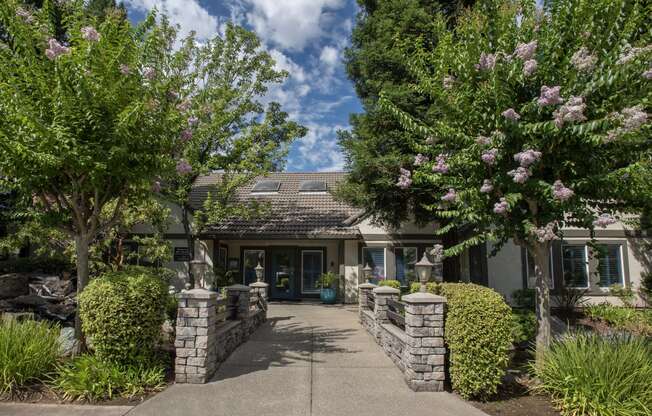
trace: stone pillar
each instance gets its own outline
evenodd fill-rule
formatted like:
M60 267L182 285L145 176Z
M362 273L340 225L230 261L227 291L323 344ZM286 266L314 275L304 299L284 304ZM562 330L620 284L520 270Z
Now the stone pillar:
M358 285L359 292L358 296L359 308L359 313L360 315L363 308L367 308L367 303L368 295L373 289L377 287L375 284L369 283L362 283Z
M227 286L227 295L229 298L233 297L237 297L237 310L235 318L240 320L247 319L250 315L250 306L249 302L252 288L239 284Z
M387 300L392 299L398 301L400 294L400 290L387 286L373 288L373 292L375 296L375 307L374 312L375 320L377 324L386 324L390 322L387 316L387 309L388 311Z
M267 298L267 292L269 285L268 283L262 282L254 282L249 285L249 286L252 290L253 294L257 295L266 300Z
M410 388L415 391L443 391L444 387L445 374L444 370L446 350L444 343L444 318L446 301L444 297L426 293L414 293L401 298L405 305L405 328L407 343L404 360L405 360L406 368L404 373L406 381Z
M176 350L175 369L175 379L177 383L190 383L201 384L206 382L212 375L216 368L217 360L215 346L216 309L218 293L202 289L191 289L177 294L178 304L175 345Z

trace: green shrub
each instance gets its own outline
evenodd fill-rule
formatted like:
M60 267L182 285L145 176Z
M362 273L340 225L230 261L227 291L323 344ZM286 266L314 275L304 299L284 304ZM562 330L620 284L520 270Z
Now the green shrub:
M86 400L93 401L110 399L117 396L129 398L150 391L154 391L162 389L165 383L165 371L162 365L146 366L133 366L104 361L93 355L83 355L63 365L59 366L57 374L50 382L51 387L67 400Z
M60 328L56 325L45 322L27 321L22 322L8 321L0 324L0 392L11 392L18 388L43 379L55 367L58 357L59 344L58 339Z
M533 364L533 371L541 383L534 389L548 393L564 415L639 416L652 414L652 344L641 337L611 337L603 338L596 334L587 333L574 335L562 340L554 341L540 363Z
M513 310L511 316L511 324L512 342L516 344L532 340L535 338L537 330L537 322L535 313L529 310Z
M450 353L450 374L452 386L462 397L484 399L496 394L507 367L512 338L511 309L497 292L489 288L473 284L459 283L428 284L429 291L447 297L447 312L445 320L445 341ZM418 291L419 285L412 285L412 291Z
M79 298L79 310L84 332L91 340L96 353L100 359L127 364L137 364L150 359L156 342L160 337L161 326L165 318L168 296L165 284L161 279L154 275L152 270L143 268L130 268L120 272L111 272L91 281Z
M536 295L536 290L529 288L525 288L517 290L512 293L512 298L517 307L525 309L535 311Z
M388 279L383 279L385 280L381 280L378 282L378 286L386 286L394 288L399 290L401 289L401 285L400 281L396 280Z
M328 272L323 274L320 276L320 286L323 288L333 288L337 284L339 280L339 276L336 274L332 272Z
M618 284L614 284L609 287L611 295L618 297L621 302L622 302L624 306L630 307L634 306L636 296L630 285L625 286Z
M588 306L584 309L587 316L595 320L600 320L605 322L614 328L630 332L634 334L652 336L652 313L648 310L637 310L633 308L615 306L605 303L597 305L592 305Z

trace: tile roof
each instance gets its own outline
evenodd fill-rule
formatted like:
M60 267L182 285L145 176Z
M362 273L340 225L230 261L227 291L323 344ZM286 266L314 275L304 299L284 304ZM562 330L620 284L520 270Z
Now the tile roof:
M346 172L297 173L279 172L257 178L239 189L235 198L244 202L254 200L269 203L267 213L254 219L230 218L220 223L209 225L204 233L231 238L243 237L268 238L357 238L359 234L357 227L348 224L347 219L359 215L361 211L335 199L331 193L336 188L337 183L345 179ZM211 187L220 181L221 173L215 173L197 178L190 196L191 205L196 208L201 207ZM250 192L258 180L275 180L281 183L279 191L275 193L254 194ZM325 181L328 191L325 193L299 193L300 183L307 180Z

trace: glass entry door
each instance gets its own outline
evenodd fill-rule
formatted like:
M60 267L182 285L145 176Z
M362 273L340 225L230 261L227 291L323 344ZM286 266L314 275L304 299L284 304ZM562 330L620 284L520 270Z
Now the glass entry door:
M297 271L297 248L275 247L270 249L270 266L271 277L270 281L271 289L271 297L279 299L293 299L295 295Z

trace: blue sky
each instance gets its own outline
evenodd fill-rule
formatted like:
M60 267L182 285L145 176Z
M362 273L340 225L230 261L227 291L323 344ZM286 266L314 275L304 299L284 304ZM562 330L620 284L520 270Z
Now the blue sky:
M265 100L280 102L293 119L308 127L309 134L292 145L287 162L287 171L324 171L343 170L344 158L337 144L336 130L349 128L349 113L362 111L351 83L347 80L342 58L344 49L348 45L350 34L357 10L355 0L124 0L132 20L141 20L146 12L154 7L168 15L173 23L180 26L183 35L194 29L200 39L210 38L221 32L226 22L231 20L255 32L275 59L278 67L286 70L291 74L284 84L272 88Z

